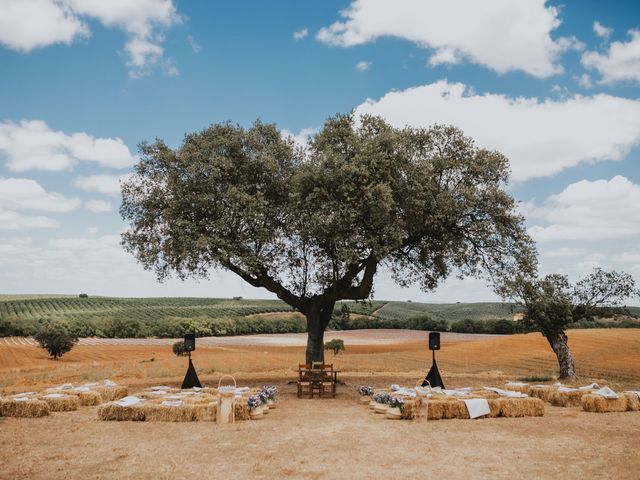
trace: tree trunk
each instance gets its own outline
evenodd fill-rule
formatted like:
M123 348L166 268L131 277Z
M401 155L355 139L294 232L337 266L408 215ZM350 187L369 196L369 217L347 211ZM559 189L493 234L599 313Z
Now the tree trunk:
M575 369L573 357L568 345L568 338L566 334L563 330L558 331L546 332L544 334L557 357L560 370L559 379L568 380L572 380L576 379Z
M330 320L334 308L335 302L330 302L311 306L310 310L306 313L307 323L307 330L308 336L306 354L306 359L305 363L310 365L314 362L324 362L324 332Z

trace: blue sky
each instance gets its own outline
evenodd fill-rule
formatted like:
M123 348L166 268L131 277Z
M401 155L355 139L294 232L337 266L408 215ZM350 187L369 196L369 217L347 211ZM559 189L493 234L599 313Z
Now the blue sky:
M519 200L532 236L539 242L541 272L565 272L575 279L597 266L626 270L640 279L640 3L630 2L507 0L440 2L434 0L279 1L210 2L158 0L100 2L96 0L4 0L0 8L0 293L78 293L125 295L271 296L226 273L215 273L207 283L170 281L161 286L118 247L119 234L125 227L118 214L117 179L131 171L140 141L159 137L176 147L184 134L227 119L247 125L258 117L294 134L314 132L330 114L351 111L384 115L392 124L426 126L437 122L457 124L481 146L498 149L511 158L513 174L510 192ZM450 280L434 292L398 288L383 272L376 281L376 298L430 301L474 301L495 299L482 282Z

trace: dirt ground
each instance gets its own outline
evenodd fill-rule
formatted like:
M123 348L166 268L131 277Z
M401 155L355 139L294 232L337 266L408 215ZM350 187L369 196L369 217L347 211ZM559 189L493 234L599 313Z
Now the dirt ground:
M303 355L302 346L240 345L198 348L193 359L204 384L215 384L221 373L233 373L242 385L254 386L268 381L279 384L283 401L263 419L224 426L211 423L162 423L104 422L97 420L96 407L83 407L75 412L54 413L41 419L0 418L0 479L150 478L369 478L380 476L407 478L581 478L640 479L640 413L589 414L578 408L547 407L545 417L414 422L386 420L358 403L356 388L361 385L387 386L391 383L411 385L424 376L431 360L423 341L402 333L393 342L365 342L366 337L393 339L393 333L365 332L346 341L346 353L326 356L341 372L342 384L335 399L299 399L295 397L294 370ZM19 342L6 342L0 346L0 391L8 393L71 381L78 382L111 378L134 389L144 385L163 384L178 385L184 373L187 359L174 357L165 345L79 345L59 362L49 361L39 348ZM463 337L448 337L437 357L447 387L493 385L528 375L548 375L557 371L553 355L540 334L474 340ZM585 330L568 332L581 382L606 380L616 389L629 388L640 389L640 330Z

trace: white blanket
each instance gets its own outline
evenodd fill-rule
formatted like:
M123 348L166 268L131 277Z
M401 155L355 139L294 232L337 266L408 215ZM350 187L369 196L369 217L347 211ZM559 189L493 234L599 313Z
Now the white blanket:
M167 386L152 386L151 388L150 386L150 390L168 390L171 388Z
M141 402L141 399L135 396L126 396L119 400L114 402L117 405L124 407L129 407L137 404Z
M13 399L17 399L30 396L36 394L36 392L24 392L22 393L21 393L13 395Z
M404 396L415 397L417 392L413 389L406 388L402 387L399 388L394 390L394 393L400 395Z
M71 389L73 388L73 384L68 383L55 387L55 389L60 390L64 390Z
M469 399L464 401L470 417L472 419L480 417L489 414L490 410L488 402L486 399Z
M640 399L640 390L635 391L631 390L630 391L626 391L625 393L629 393L634 394L638 396Z
M521 392L512 391L508 390L504 390L499 388L491 387L483 387L484 390L491 391L503 397L514 398L523 398L528 397L528 395Z
M528 386L528 384L527 383L519 382L512 382L510 381L506 383L505 386L510 387L521 387Z
M599 389L599 385L596 383L592 383L592 384L580 387L578 387L578 390L588 390Z
M178 407L183 405L183 402L181 401L164 401L160 404L163 406L172 407Z
M612 390L608 387L604 387L592 393L601 396L607 399L618 399L619 397L617 393Z
M75 387L71 390L75 391L82 392L88 392L92 390L88 387L84 386L80 386L79 387Z
M67 395L56 393L53 393L49 394L43 395L43 398L60 398L67 397Z
M112 387L117 386L117 383L114 382L108 379L105 379L103 383L104 386L108 386Z

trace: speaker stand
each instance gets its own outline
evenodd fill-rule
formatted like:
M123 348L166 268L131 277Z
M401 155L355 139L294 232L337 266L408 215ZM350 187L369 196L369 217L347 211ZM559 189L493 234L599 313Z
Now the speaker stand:
M202 387L191 359L191 352L189 352L189 366L182 384L181 389L189 389L195 387L201 388Z
M431 368L422 384L423 387L429 385L432 387L439 387L443 389L445 388L441 377L438 368L435 358L435 350L432 350L433 356L433 362Z

